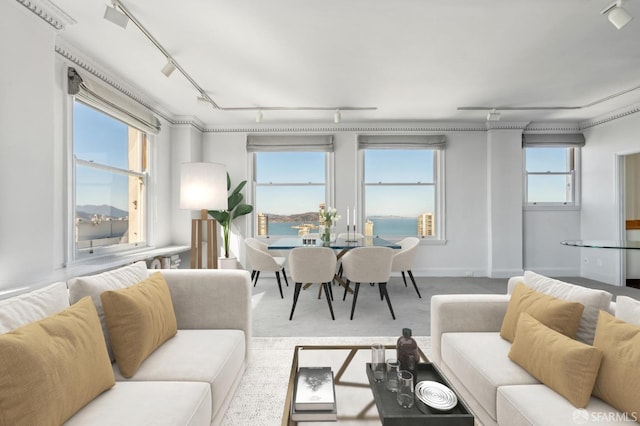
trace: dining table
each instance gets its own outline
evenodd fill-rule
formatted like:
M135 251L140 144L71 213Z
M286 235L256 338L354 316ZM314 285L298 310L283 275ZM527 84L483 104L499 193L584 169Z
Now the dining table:
M394 249L402 249L399 244L378 237L370 236L346 238L340 237L328 241L324 241L319 238L312 238L304 236L296 237L282 237L267 245L269 250L291 250L300 247L326 247L336 250L336 255L338 260L350 250L359 247L388 247ZM353 289L349 288L344 280L340 275L336 273L333 278L341 286L347 289L348 293L353 293ZM311 284L307 284L303 287L306 289ZM321 290L318 294L320 298Z

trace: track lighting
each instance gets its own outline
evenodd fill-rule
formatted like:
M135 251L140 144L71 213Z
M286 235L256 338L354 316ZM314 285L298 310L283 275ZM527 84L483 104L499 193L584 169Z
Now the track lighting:
M334 123L340 123L341 121L341 113L339 109L336 109L336 110L334 114Z
M255 118L256 123L262 123L263 119L263 114L262 110L258 110L256 116L256 120Z
M499 121L500 119L500 113L495 110L497 109L494 109L488 113L486 118L488 122L489 121Z
M176 67L172 60L168 59L166 64L165 65L161 70L161 71L166 77L170 77L173 72L175 71Z
M601 12L601 14L606 14L609 21L618 29L620 29L630 22L634 18L627 10L622 7L623 0L618 0L612 4Z
M117 10L118 2L117 0L112 1L112 6L107 6L105 11L104 18L105 19L125 29L130 19L123 13Z

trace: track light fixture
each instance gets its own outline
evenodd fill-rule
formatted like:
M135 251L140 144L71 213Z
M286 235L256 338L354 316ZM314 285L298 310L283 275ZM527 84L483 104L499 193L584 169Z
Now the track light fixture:
M107 6L105 11L104 18L105 19L125 29L126 29L129 19L125 14L117 10L118 2L117 0L113 0L112 6Z
M619 30L631 21L633 17L627 10L622 7L623 0L618 0L606 8L600 14L606 14L609 21Z
M174 63L171 59L167 59L167 63L165 65L161 70L161 71L166 77L170 77L173 72L174 72L176 68Z
M489 121L499 121L500 119L500 113L495 110L497 109L493 109L488 113L486 118L488 122Z
M336 109L335 113L334 114L334 123L340 123L341 121L341 114L340 109Z
M258 110L256 116L256 123L262 123L263 119L263 114L262 110Z

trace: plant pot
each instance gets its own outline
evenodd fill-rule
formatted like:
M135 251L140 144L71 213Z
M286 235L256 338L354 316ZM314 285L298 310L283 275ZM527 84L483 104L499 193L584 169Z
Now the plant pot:
M237 259L234 257L224 258L226 257L220 257L218 263L218 268L221 269L237 269Z

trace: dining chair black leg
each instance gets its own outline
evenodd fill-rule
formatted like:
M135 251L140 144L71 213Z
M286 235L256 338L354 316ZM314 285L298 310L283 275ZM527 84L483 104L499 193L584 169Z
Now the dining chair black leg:
M353 297L352 307L351 312L350 318L352 321L354 314L355 308L357 300L358 293L359 291L360 283L355 283L355 287Z
M418 288L417 286L411 270L409 270L407 271L415 289L420 299L421 298L422 298Z
M284 267L282 268L282 272L287 288L288 286L288 281Z
M330 295L332 302L334 299L333 292L331 282L329 282L327 287L329 291L329 295Z
M280 275L278 271L275 272L277 282L281 296L282 300L284 298L283 295L281 284L281 282Z
M325 293L326 298L328 303L332 319L333 320L335 320L334 312L332 307L331 298L329 294L330 292L330 287L329 283L323 283L322 286L324 287Z
M251 277L251 281L253 282L256 272L256 270L252 270Z
M346 296L349 289L350 281L347 279L346 281L344 294L343 297L343 301L346 300Z
M380 297L381 302L384 298L384 296L381 286L378 286Z
M386 287L386 283L379 283L379 285L385 297L389 308L391 313L392 318L395 320L396 318L390 301L388 293Z
M289 320L293 320L292 319L296 306L299 295L302 285L302 283L295 283L295 287L292 307L290 315Z
M407 283L405 275L405 272L403 271L401 271L402 276L405 287L407 287Z
M254 283L254 288L257 284L260 273L260 271L256 271Z

